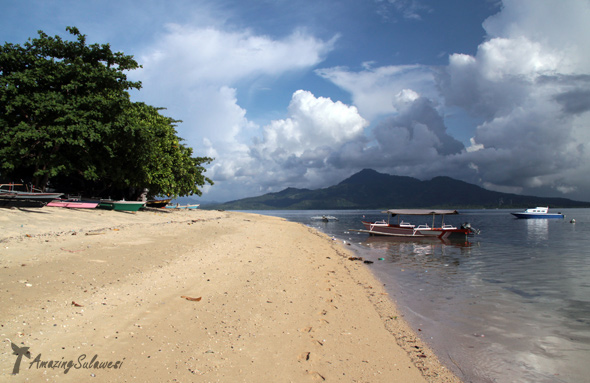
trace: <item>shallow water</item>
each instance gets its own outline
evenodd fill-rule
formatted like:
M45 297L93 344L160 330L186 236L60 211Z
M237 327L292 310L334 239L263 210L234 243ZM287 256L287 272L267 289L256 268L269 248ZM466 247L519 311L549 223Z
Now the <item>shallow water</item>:
M384 284L410 323L423 339L430 344L444 363L466 382L587 382L590 375L590 233L590 209L561 209L567 219L523 220L513 218L508 210L483 210L461 211L460 216L447 216L444 222L458 225L468 221L482 233L463 242L444 243L438 240L413 240L373 237L349 229L362 229L361 219L383 219L379 211L258 211L254 213L277 216L318 228L338 240L346 241L365 259L375 261L369 267ZM325 222L312 220L312 216L325 215L337 216L338 221ZM409 217L414 224L432 223L427 217ZM569 223L574 217L576 224Z

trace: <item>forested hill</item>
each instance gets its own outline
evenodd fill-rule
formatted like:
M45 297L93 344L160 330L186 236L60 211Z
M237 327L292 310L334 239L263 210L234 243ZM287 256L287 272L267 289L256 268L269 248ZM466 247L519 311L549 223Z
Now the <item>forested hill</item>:
M285 210L289 209L308 210L351 209L423 208L521 208L541 206L556 208L590 207L590 202L583 202L562 198L551 198L527 196L490 191L474 185L448 177L436 177L425 182L411 177L388 175L366 168L336 185L316 190L288 188L276 193L271 193L256 197L242 199L221 204L201 206L206 209L247 210Z

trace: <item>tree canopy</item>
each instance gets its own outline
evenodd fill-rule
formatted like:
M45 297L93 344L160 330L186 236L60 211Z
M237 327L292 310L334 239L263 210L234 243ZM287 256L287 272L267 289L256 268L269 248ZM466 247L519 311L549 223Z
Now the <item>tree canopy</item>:
M149 188L149 194L177 196L196 194L201 195L200 187L214 183L204 175L204 165L214 160L207 157L193 157L192 149L181 142L175 127L179 121L162 115L159 108L131 101L128 90L141 88L141 83L128 80L125 72L141 67L131 56L112 51L109 44L86 44L86 38L76 27L67 27L67 31L76 38L75 42L64 40L58 36L51 37L39 30L37 38L28 40L23 46L7 43L0 48L0 177L15 180L26 179L43 188L49 181L54 185L89 194L134 198L145 188Z

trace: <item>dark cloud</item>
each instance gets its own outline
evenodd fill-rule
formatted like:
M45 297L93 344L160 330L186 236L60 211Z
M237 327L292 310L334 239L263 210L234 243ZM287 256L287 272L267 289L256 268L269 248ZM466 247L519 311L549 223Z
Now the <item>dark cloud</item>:
M554 97L555 101L562 105L564 112L568 114L581 114L590 111L590 89L586 88L587 89L577 89L565 92L558 94Z

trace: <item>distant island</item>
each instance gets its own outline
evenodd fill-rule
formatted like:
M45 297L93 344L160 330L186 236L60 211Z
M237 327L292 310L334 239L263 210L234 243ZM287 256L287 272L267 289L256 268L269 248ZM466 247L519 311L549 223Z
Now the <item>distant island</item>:
M204 205L200 207L207 209L242 210L327 210L350 209L423 208L460 208L464 209L499 208L518 208L542 206L548 206L552 208L590 208L590 202L576 201L564 198L551 198L521 195L491 191L484 188L448 177L438 177L425 181L410 177L384 174L371 169L364 169L336 185L316 190L287 188L279 192L217 204Z

